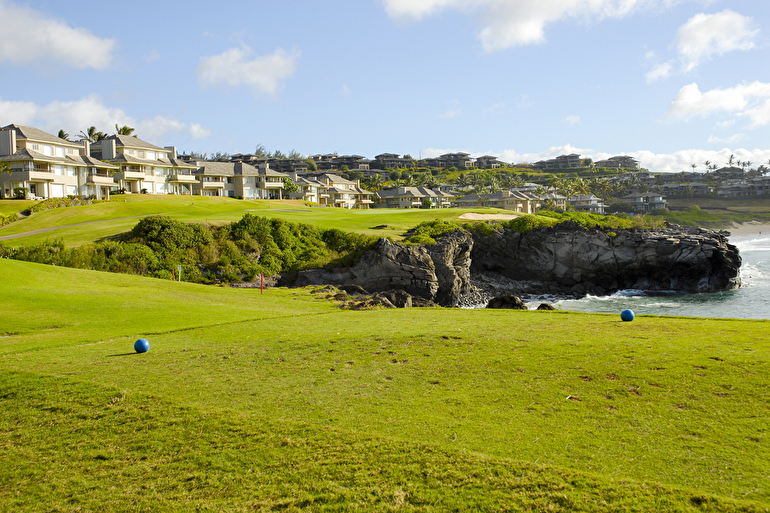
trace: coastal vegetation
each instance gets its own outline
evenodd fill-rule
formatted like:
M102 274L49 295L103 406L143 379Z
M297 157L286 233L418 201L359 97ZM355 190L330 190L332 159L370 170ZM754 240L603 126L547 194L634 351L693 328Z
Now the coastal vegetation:
M630 324L615 315L429 308L405 310L341 311L323 289L236 290L0 259L4 283L4 307L0 312L0 459L0 509L11 511L58 510L299 510L720 511L765 511L770 505L766 480L770 451L767 444L766 376L770 370L770 321L639 316ZM141 336L151 341L150 352L134 354L132 342Z
M165 216L148 216L143 218L128 232L110 240L67 248L61 239L11 248L0 245L0 257L67 267L126 273L168 279L175 277L175 270L181 268L185 281L210 284L217 283L251 282L261 274L273 275L283 272L334 265L349 265L374 244L376 238L334 228L323 230L308 224L292 223L278 219L257 216L247 213L239 221L222 226L184 223Z

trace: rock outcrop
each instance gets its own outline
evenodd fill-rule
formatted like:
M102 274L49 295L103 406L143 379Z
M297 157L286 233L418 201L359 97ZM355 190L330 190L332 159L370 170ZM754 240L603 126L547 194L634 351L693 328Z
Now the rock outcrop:
M290 284L285 278L279 284L297 286L329 284L358 286L371 293L387 293L377 297L397 306L405 306L410 302L393 291L403 291L410 296L412 305L436 303L445 306L487 302L490 297L510 295L526 296L551 294L577 296L588 294L605 295L624 289L655 291L712 292L737 288L740 284L739 270L741 261L737 248L727 242L727 232L677 227L658 230L616 230L586 229L573 222L565 222L554 227L536 228L524 234L509 230L473 237L462 229L443 235L437 244L428 246L408 246L382 239L352 267L333 271L318 269L299 272Z
M299 272L291 285L298 286L329 284L333 285L354 284L370 292L382 292L396 290L402 290L412 296L417 296L444 306L456 306L462 297L474 291L470 278L471 256L474 241L466 231L457 230L443 236L437 244L428 246L408 246L392 242L387 239L380 239L372 250L365 253L353 267L332 271L316 269ZM280 284L286 284L286 280L282 280Z
M607 294L624 289L663 291L709 292L734 289L740 285L739 271L741 260L737 248L727 242L727 232L680 227L657 230L612 230L586 229L572 222L566 222L553 227L534 229L524 234L508 230L489 236L475 238L472 256L472 273L501 275L511 283L511 293L568 294L578 296L588 294Z

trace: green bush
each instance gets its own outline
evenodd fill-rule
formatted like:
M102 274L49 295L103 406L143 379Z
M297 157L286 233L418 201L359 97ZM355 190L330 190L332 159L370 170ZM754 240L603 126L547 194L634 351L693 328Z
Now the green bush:
M3 226L9 224L18 220L19 218L18 214L14 213L10 214L0 214L0 226Z
M413 231L413 235L406 241L413 244L436 244L436 238L446 233L462 228L459 224L452 222L436 219L431 221L427 221L419 224Z
M523 215L509 221L502 223L504 227L523 234L537 227L553 226L559 223L559 220L546 216L539 216L527 214L528 215Z

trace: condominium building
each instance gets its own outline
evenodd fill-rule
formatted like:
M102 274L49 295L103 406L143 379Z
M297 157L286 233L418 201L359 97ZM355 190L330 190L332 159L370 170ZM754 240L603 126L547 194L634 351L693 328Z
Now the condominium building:
M119 169L116 165L104 163L89 155L89 145L87 141L71 142L35 128L21 125L11 124L0 129L0 161L10 167L10 173L0 173L0 198L11 198L17 195L26 197L47 199L75 195L88 196L100 199L108 199L110 189L116 185L112 173Z
M113 135L91 145L90 152L92 157L106 161L121 168L115 175L115 180L120 188L128 193L169 194L192 194L192 186L197 181L193 174L196 165L178 159L175 147L159 147L132 136L120 135Z

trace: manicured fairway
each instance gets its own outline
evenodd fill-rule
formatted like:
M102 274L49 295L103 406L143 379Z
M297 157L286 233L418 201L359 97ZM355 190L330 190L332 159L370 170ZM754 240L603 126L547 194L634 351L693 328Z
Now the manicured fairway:
M763 511L770 507L768 425L770 418L770 322L719 320L640 316L625 324L618 315L442 309L342 311L322 294L302 289L236 290L0 260L4 303L0 315L0 510L114 510L341 510L740 511ZM152 342L149 353L133 353L133 342L143 336Z
M1 243L14 246L37 243L50 239L62 238L68 246L92 242L130 230L138 222L138 218L148 215L166 215L185 222L222 224L237 221L247 213L279 218L292 221L386 237L390 236L397 240L403 238L406 231L424 221L436 219L458 221L462 214L470 212L493 213L508 212L490 208L422 210L418 209L386 209L352 210L334 208L310 207L298 201L238 200L230 198L193 196L117 195L107 202L86 206L63 208L36 213L28 218L0 227L0 238L44 229L57 228L56 230L7 240ZM14 210L14 200L0 201L0 209Z

